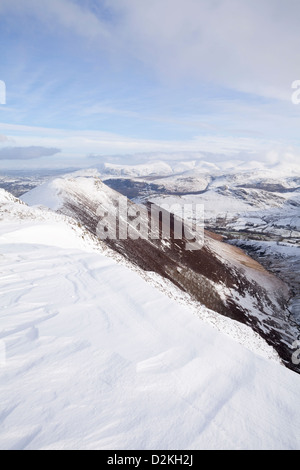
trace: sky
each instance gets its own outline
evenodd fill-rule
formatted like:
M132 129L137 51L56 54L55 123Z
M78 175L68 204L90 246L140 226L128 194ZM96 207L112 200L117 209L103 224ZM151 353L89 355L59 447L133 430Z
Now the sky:
M300 105L292 101L293 83L300 79L299 55L300 47L300 0L14 0L0 0L0 169L86 167L105 161L134 162L161 157L183 159L195 158L218 159L250 158L275 163L280 160L295 164L299 163L300 147Z

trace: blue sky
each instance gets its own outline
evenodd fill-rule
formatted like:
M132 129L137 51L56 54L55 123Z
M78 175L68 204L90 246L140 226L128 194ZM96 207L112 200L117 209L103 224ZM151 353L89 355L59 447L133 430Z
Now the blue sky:
M299 155L300 106L291 103L292 83L300 77L297 58L300 47L299 25L300 3L294 0L173 0L0 0L0 79L6 83L6 104L0 105L0 159L2 168L18 168L87 166L91 163L105 161L117 155L119 160L130 164L130 154L138 154L142 160L150 155L173 154L180 152L181 158L203 154L216 158L221 155L225 158L247 158L264 159L275 152L281 159L288 152L297 162Z

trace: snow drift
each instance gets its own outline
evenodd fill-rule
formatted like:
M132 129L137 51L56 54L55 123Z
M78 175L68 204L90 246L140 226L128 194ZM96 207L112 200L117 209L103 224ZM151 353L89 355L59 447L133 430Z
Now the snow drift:
M5 350L5 361L0 362L0 449L168 449L298 449L299 443L300 413L298 403L300 388L299 376L278 364L255 354L192 315L188 307L183 307L155 289L139 275L103 255L102 248L93 237L67 217L44 210L25 206L5 195L6 202L0 202L1 323L0 341Z

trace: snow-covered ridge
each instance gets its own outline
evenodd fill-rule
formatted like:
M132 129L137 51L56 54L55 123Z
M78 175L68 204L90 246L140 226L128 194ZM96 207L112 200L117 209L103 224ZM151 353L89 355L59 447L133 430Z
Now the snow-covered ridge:
M0 205L11 203L21 203L20 201L11 194L3 189L0 188Z
M97 167L101 175L109 175L119 177L128 177L169 176L179 174L190 171L205 174L220 176L221 174L234 175L238 173L245 175L245 178L251 174L255 178L269 178L277 180L278 178L299 176L300 170L300 165L294 163L286 164L285 162L269 163L265 161L239 160L231 160L229 159L211 162L199 157L195 159L190 160L186 158L181 159L169 157L168 159L161 159L149 160L148 163L132 164L122 164L106 163L102 164Z
M299 443L300 413L297 398L300 392L299 376L283 367L250 351L191 314L191 305L182 306L150 285L140 275L102 254L97 246L90 248L88 236L82 241L83 230L72 219L45 209L26 206L2 194L7 203L0 204L0 293L1 304L0 315L0 449L152 449L298 449ZM250 328L240 325L241 336Z
M72 218L55 212L44 207L30 207L4 190L0 190L0 222L3 228L6 227L6 233L2 238L13 244L22 240L22 243L43 245L82 250L90 252L102 252L107 251L107 249L101 241L92 236L88 231Z
M298 329L289 322L286 307L290 295L288 287L281 281L266 271L257 263L236 248L213 239L208 235L205 239L205 244L202 250L191 255L176 242L165 243L152 240L119 240L106 242L111 249L132 263L133 267L146 272L153 271L164 279L171 281L175 286L209 309L243 323L249 325L269 343L274 346L289 367L294 367L290 360L290 346L298 336ZM60 202L54 206L59 208L60 212L77 220L95 236L99 219L97 213L99 206L105 211L112 210L120 195L102 183L95 171L83 173L78 172L52 181L48 184L34 190L24 197L25 201L37 204L41 193L50 201L53 189Z
M173 173L172 167L168 164L164 162L152 162L154 163L135 165L121 165L109 163L106 163L99 167L99 171L104 174L115 176L139 177L142 176L154 176L169 175Z
M118 263L137 273L151 285L178 303L184 305L188 305L191 312L228 336L257 354L281 363L279 356L274 349L270 346L256 333L246 326L228 318L221 316L213 311L201 306L167 280L153 272L146 272L136 266L108 247L70 216L66 216L35 204L32 208L6 192L3 198L7 202L0 207L0 220L2 224L2 231L6 233L0 237L0 243L7 241L12 244L18 244L21 240L23 244L51 246L59 248L78 250L90 253L100 253L114 260ZM63 194L60 189L57 180L56 183L51 182L36 190L32 190L29 198L38 197L41 193L46 196L48 201L51 200L51 193L55 187L63 200ZM98 175L93 171L77 172L71 175L71 184L80 181L86 186L86 178L93 178ZM70 176L66 176L60 181L68 186L70 182Z
M32 206L37 205L43 206L49 208L54 211L59 210L63 202L62 196L62 189L64 185L67 181L74 180L74 178L94 178L99 176L98 170L91 170L83 170L53 178L48 182L38 186L21 197L21 200L27 204Z

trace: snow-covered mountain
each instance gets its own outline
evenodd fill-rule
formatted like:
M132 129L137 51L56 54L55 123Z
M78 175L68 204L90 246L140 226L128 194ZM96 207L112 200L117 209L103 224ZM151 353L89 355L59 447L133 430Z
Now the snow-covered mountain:
M187 195L163 194L158 191L154 192L147 198L159 205L163 203L174 204L203 203L205 208L205 225L208 229L220 234L231 243L244 249L248 254L274 273L291 287L291 296L288 309L290 321L295 322L299 325L300 285L299 281L300 275L300 169L295 167L290 168L279 164L276 168L247 169L241 171L238 167L235 171L213 170L205 178L211 178L206 189L194 195L195 187L187 188Z
M291 362L291 346L299 334L298 326L290 321L287 306L291 293L286 284L268 272L259 264L235 247L224 243L211 233L205 232L203 249L191 252L185 249L185 240L177 240L129 239L105 240L108 246L121 255L133 265L146 273L153 272L187 295L194 301L217 313L250 326L253 330L261 335L278 353L287 366L298 371L298 366ZM102 183L97 172L93 171L79 172L58 178L27 193L22 199L27 203L34 205L42 203L48 207L74 219L82 224L91 234L96 235L99 220L98 209L108 212L117 206L120 195ZM132 230L132 222L127 220L127 230ZM128 201L129 208L135 206ZM148 220L149 215L146 211L145 216Z
M0 189L4 189L15 196L19 197L32 189L53 177L65 173L69 173L73 170L55 170L51 169L26 171L24 170L6 170L0 169Z
M0 204L4 206L5 205L11 203L16 203L20 204L22 202L19 200L10 193L0 188Z
M179 163L167 161L170 168L169 175L147 177L148 173L142 174L136 177L131 167L131 173L127 170L126 176L108 175L109 167L101 176L106 184L138 202L151 201L158 205L166 204L180 207L185 204L203 204L205 209L205 225L207 229L219 234L232 244L243 248L251 256L277 275L290 286L292 292L289 306L290 318L299 324L300 284L300 166L295 164L280 163L269 165L261 162L249 161L224 161L214 164L199 160L184 163L186 167L180 168ZM187 218L194 220L192 212Z
M152 163L152 176L146 170L142 173L140 165L135 173L134 166L122 173L120 164L117 176L110 166L106 167L105 171L101 171L101 178L109 186L137 202L146 202L150 200L159 205L166 203L170 205L175 204L201 203L205 205L205 224L207 228L217 232L228 238L258 239L276 241L288 240L296 243L300 242L300 168L294 165L289 167L279 164L268 168L264 166L257 168L253 162L236 162L210 165L203 161L188 162L191 168L179 171L178 162L168 165L170 169L168 174L163 173L157 176L160 167L158 164L156 173L154 163Z
M207 449L295 449L299 447L300 413L297 400L300 390L299 375L270 360L268 356L275 358L270 348L247 327L219 315L214 319L234 326L244 344L256 345L256 354L192 314L193 303L182 305L175 298L178 292L171 285L167 296L154 287L162 280L150 272L144 280L139 270L107 248L79 223L68 216L39 207L29 207L1 190L0 199L1 327L0 332L0 449ZM61 210L71 198L75 207L84 186L86 198L98 197L112 194L91 173L55 181L27 196L33 201L38 193ZM230 253L239 258L243 255L228 247ZM211 313L202 306L203 317ZM70 190L78 187L76 199ZM51 198L54 187L57 198Z

